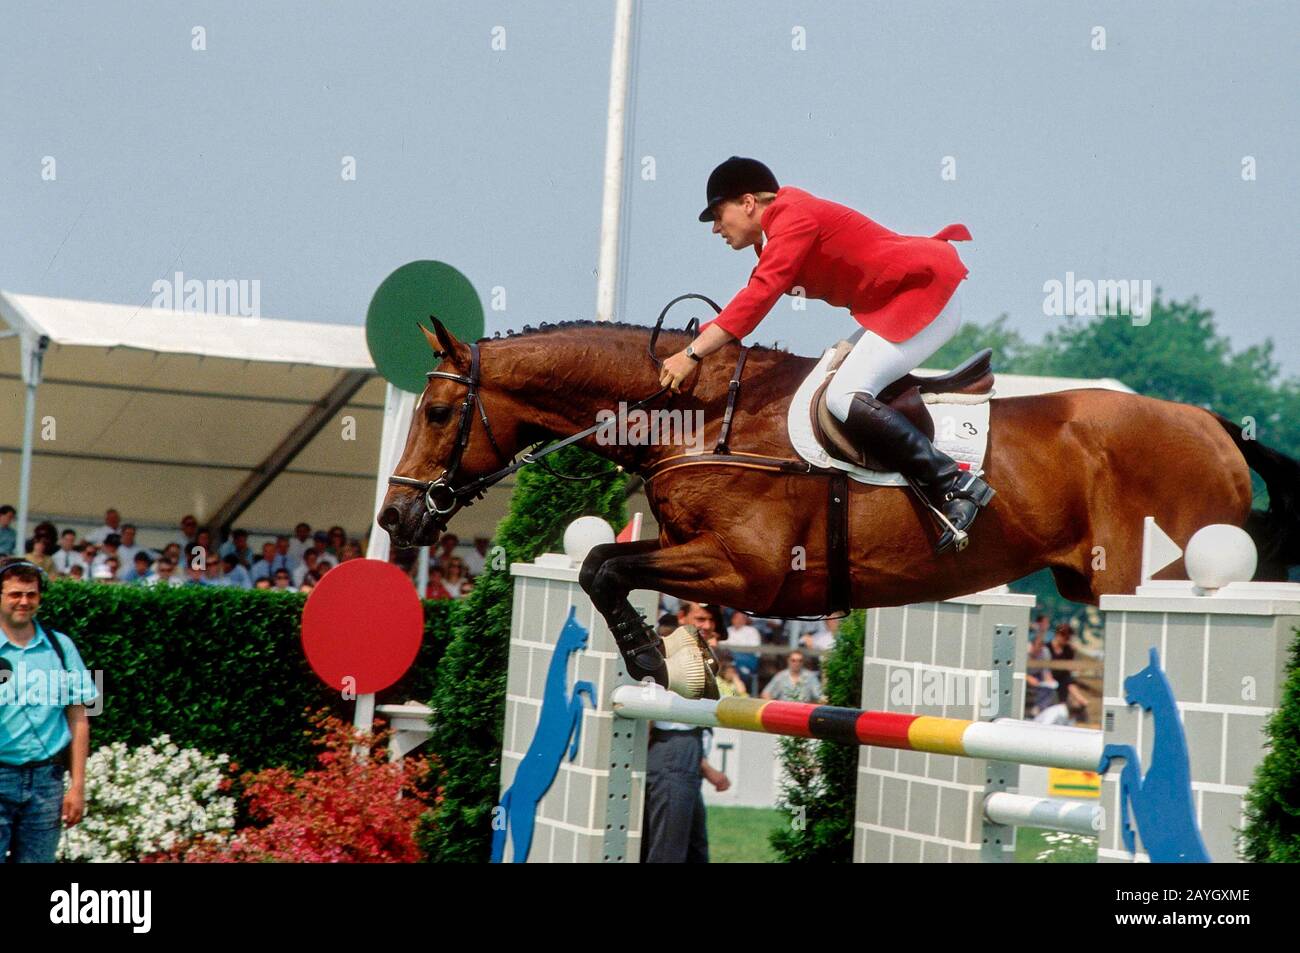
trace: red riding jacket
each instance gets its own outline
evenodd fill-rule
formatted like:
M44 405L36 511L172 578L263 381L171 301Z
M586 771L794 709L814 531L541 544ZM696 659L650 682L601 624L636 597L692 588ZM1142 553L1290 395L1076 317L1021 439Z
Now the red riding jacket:
M792 187L782 187L759 220L767 239L748 283L712 322L741 339L765 317L780 295L801 287L804 296L849 308L857 323L892 342L903 341L920 331L938 315L968 272L949 241L972 239L964 224L949 225L931 238L896 234L856 211Z

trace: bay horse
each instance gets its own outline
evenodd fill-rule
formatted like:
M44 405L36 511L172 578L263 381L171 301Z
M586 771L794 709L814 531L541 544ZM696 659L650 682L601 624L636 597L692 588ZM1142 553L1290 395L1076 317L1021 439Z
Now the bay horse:
M658 639L626 599L632 589L663 592L682 599L747 609L759 615L790 617L952 598L1007 583L1047 567L1066 599L1095 604L1104 593L1132 593L1139 581L1143 517L1152 515L1179 547L1200 527L1219 522L1248 527L1260 548L1262 575L1285 579L1284 566L1300 562L1300 463L1243 436L1235 424L1200 408L1121 392L1093 388L992 400L984 474L998 493L981 516L964 551L935 554L930 516L907 488L846 483L847 548L835 546L826 471L800 472L787 432L787 412L795 391L817 362L778 349L750 347L730 426L726 460L709 453L684 457L681 445L603 442L594 431L600 414L657 392L658 369L645 352L646 327L573 320L466 345L435 319L433 332L421 328L440 360L415 408L407 442L376 520L398 546L432 545L454 515L505 473L516 455L543 440L582 436L574 442L644 478L647 498L661 529L657 539L597 546L581 566L580 583L609 624L634 678L650 675L666 685ZM718 440L740 344L735 342L705 358L676 394L666 394L653 406L703 414L706 442ZM1269 490L1270 510L1252 513L1251 468L1260 474ZM691 340L686 332L664 331L673 352ZM831 605L827 596L838 580L845 605Z

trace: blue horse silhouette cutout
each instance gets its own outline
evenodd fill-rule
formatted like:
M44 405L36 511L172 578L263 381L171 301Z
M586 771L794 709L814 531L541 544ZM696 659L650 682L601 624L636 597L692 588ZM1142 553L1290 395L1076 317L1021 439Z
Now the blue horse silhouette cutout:
M576 621L576 607L571 607L558 639L548 668L539 718L532 740L509 788L503 793L499 806L507 822L496 829L493 836L492 863L500 863L504 856L507 830L511 836L514 863L525 863L530 852L538 803L551 787L558 773L566 748L570 762L576 758L580 743L583 708L582 695L586 696L592 707L596 707L594 685L588 681L576 681L571 694L567 689L568 657L588 646L589 631Z
M1124 762L1119 781L1120 791L1121 835L1130 855L1136 852L1135 832L1130 820L1130 808L1137 823L1143 845L1152 861L1177 863L1211 862L1197 824L1192 789L1188 750L1172 686L1160 666L1157 649L1151 647L1147 666L1124 680L1125 700L1153 713L1154 729L1151 762L1146 773L1142 773L1139 754L1131 745L1112 744L1105 747L1098 771L1104 775L1112 759L1121 758Z

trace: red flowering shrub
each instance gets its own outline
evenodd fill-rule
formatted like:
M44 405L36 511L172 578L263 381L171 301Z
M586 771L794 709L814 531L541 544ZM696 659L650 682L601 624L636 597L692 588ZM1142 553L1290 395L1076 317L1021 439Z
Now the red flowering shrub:
M422 858L415 840L416 823L430 804L424 787L432 766L427 757L411 756L389 763L383 743L389 734L368 735L322 711L312 721L324 734L314 742L324 749L318 756L320 767L300 775L281 767L245 774L241 780L251 825L240 829L225 845L193 844L167 858L189 862L300 862L339 863L414 862ZM369 749L357 756L352 751L358 744Z

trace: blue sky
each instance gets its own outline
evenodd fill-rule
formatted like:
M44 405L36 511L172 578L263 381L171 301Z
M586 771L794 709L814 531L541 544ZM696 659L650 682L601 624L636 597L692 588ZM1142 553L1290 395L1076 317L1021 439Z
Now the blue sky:
M976 240L958 246L972 273L963 290L965 319L986 322L1007 311L1014 327L1035 339L1061 319L1043 315L1043 282L1066 276L1148 279L1176 299L1197 295L1238 347L1272 337L1285 368L1300 373L1300 335L1290 283L1299 257L1295 96L1299 7L1281 3L653 3L638 12L621 318L648 324L668 298L689 289L726 301L749 275L753 252L734 253L695 220L711 166L732 153L762 157L783 181L853 206L900 233L928 234L951 222L965 222ZM62 3L54 7L4 2L0 89L0 215L6 225L0 287L25 292L147 304L153 282L181 269L187 277L260 280L264 315L360 324L373 289L392 269L412 259L439 258L462 268L484 295L505 288L506 311L488 311L488 330L593 315L612 3ZM809 355L854 327L847 315L814 303L801 314L782 301L754 336ZM1242 157L1255 157L1257 179L1242 181ZM340 177L344 156L356 157L356 181ZM956 181L940 177L944 156L956 157ZM42 180L43 157L54 157L57 179ZM1095 27L1105 28L1106 50L1091 49ZM207 50L191 49L194 28L205 31ZM492 49L495 28L504 28L505 50ZM655 163L652 181L639 176L647 156Z

